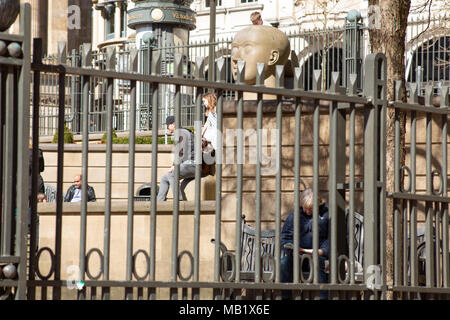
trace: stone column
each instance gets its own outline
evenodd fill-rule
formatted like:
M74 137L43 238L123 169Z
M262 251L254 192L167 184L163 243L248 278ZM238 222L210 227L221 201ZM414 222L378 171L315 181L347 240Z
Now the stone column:
M32 12L32 38L41 38L43 46L43 54L47 54L48 38L48 0L31 0Z
M86 43L92 43L92 19L91 15L92 9L92 0L68 0L68 6L75 5L80 7L81 16L80 18L81 24L80 22L81 27L79 30L75 29L71 30L68 30L68 50L76 49L78 50L81 44Z
M120 2L116 2L115 5L115 13L114 17L115 21L115 25L114 34L115 34L114 38L117 39L121 37L121 23L120 25L121 17L121 12L120 8L122 3Z

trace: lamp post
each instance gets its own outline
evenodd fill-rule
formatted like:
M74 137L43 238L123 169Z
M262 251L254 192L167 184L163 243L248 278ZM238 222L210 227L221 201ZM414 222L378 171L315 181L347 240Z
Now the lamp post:
M136 30L136 44L139 49L144 45L143 40L145 36L151 34L154 39L154 44L158 49L165 48L161 50L161 74L170 75L174 60L174 49L167 47L182 46L186 46L189 41L189 31L195 29L196 23L195 12L189 8L194 0L134 0L135 4L134 8L128 10L128 27L132 29ZM161 86L161 100L159 104L163 110L167 108L171 105L170 85Z
M215 79L215 70L214 65L215 59L215 46L214 41L215 43L216 29L216 0L210 0L210 31L209 44L210 42L209 49L208 71L208 80L210 81L214 81Z

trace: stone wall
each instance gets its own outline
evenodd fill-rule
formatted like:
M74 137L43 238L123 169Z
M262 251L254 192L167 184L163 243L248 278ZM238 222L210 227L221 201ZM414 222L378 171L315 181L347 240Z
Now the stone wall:
M129 145L113 145L112 164L112 200L123 201L128 200L129 166ZM88 156L88 184L94 188L98 200L105 199L106 157L106 145L102 144L90 144ZM64 193L73 183L73 177L82 172L82 146L78 144L65 144L64 161L63 187ZM151 150L151 145L136 145L135 160L135 167L134 194L142 184L151 183L151 163L152 159ZM56 186L57 176L57 144L41 144L40 146L43 151L45 163L45 170L41 174L45 182ZM162 176L167 173L173 163L172 146L160 145L158 157L158 185ZM215 194L215 190L214 180L210 177L202 179L202 200L210 200ZM195 192L195 183L191 182L186 189L186 195L189 200L194 200ZM168 194L168 199L174 198L171 190ZM211 188L214 189L213 193L210 192Z
M127 204L123 202L112 202L110 232L111 236L110 249L110 280L126 280L127 228L128 221L127 212ZM69 279L73 272L68 267L79 265L80 249L80 203L65 203L63 207L62 226L62 236L61 275L62 279ZM156 219L156 247L155 281L169 281L171 277L172 219L172 201L159 203ZM214 245L210 240L214 237L214 233L215 205L215 201L203 201L199 222L200 227L199 248L199 281L214 281ZM104 202L100 201L96 203L88 203L88 209L86 235L86 253L93 248L97 248L104 253ZM134 218L133 254L140 249L145 250L150 256L150 203L135 202ZM39 241L39 248L48 247L54 252L55 244L56 208L54 203L40 203L37 208L40 216ZM194 205L192 201L180 202L179 231L178 241L179 245L179 252L186 250L194 253ZM100 260L97 254L93 253L89 261L89 272L94 278L100 271ZM45 276L50 271L50 259L48 253L42 253L39 263L40 272ZM145 276L147 265L143 254L138 254L136 261L136 271L139 277ZM183 257L181 264L181 271L184 277L189 276L190 270L189 259ZM64 299L76 295L76 290L69 290L64 287L62 291ZM112 291L112 299L123 299L123 289ZM163 299L168 292L160 288L157 294L162 294Z

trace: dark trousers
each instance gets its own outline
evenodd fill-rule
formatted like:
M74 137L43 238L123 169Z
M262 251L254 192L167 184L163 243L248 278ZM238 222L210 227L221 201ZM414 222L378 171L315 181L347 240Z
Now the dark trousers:
M281 270L280 271L280 281L283 283L291 283L293 280L293 255L289 254L281 258L280 265ZM326 258L322 256L319 256L319 273L318 275L319 279L319 283L328 283L328 277L325 271L325 262ZM293 293L289 290L283 290L282 295L283 299L291 299ZM310 272L309 263L304 259L302 267L301 265L302 272ZM325 301L328 297L328 292L325 290L320 290L320 299Z

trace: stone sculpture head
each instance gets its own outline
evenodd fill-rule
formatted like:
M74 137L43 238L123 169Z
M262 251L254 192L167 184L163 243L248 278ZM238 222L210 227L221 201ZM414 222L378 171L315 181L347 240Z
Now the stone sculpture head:
M252 25L243 29L236 34L232 43L232 50L231 65L234 79L236 79L237 69L237 62L241 60L245 61L245 83L251 85L255 84L256 80L257 72L256 64L261 62L265 64L265 75L264 77L266 86L273 87L275 83L275 73L276 65L285 65L288 59L290 52L290 44L286 35L281 31L275 27L258 25Z

